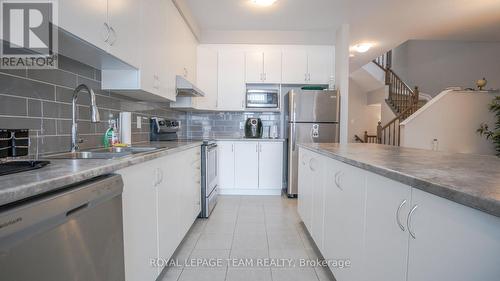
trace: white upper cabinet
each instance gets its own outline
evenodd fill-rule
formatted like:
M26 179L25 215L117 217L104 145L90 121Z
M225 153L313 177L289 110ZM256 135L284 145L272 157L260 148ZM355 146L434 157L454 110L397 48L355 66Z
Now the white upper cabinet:
M281 83L282 79L282 55L281 51L265 51L264 54L264 82L267 83L272 83L276 84Z
M264 52L247 52L245 55L246 60L245 65L246 69L245 73L246 79L246 83L274 83L276 84L281 83L281 51L266 51Z
M143 43L136 39L140 36L141 29L137 21L130 19L139 19L140 17L141 1L133 0L108 0L108 21L111 32L109 42L109 53L135 67L139 67L140 63L140 59L138 50L141 43Z
M103 50L107 50L110 32L107 16L107 0L73 0L69 1L58 1L59 13L59 26L69 32Z
M175 89L175 76L179 75L184 77L191 82L196 82L196 63L197 41L193 34L172 1L166 1L168 8L168 13L166 16L166 24L168 31L168 44L164 47L168 57L166 64L166 68L170 69L169 82L169 89Z
M331 78L334 74L334 49L330 46L309 46L299 50L284 50L282 58L282 76L283 84L328 84Z
M282 80L283 84L302 84L306 83L307 79L307 51L304 49L300 50L284 50L282 57Z
M245 55L243 50L220 50L218 54L218 110L243 110L245 106L245 93L246 89L245 82Z
M203 46L199 46L197 50L197 65L196 69L197 73L197 86L205 93L205 97L195 97L195 106L197 109L208 110L217 110L218 84L218 54L216 50Z
M263 81L264 66L263 63L264 54L261 52L245 52L245 79L246 83L262 83Z
M309 47L308 54L308 79L307 83L314 84L328 84L330 79L334 72L334 52L333 48L329 47Z
M197 41L175 6L171 1L152 0L137 1L129 0L109 0L110 6L110 22L115 24L111 31L111 41L110 51L119 58L125 57L133 48L134 44L138 45L134 54L139 58L138 69L132 70L125 70L107 69L103 70L102 84L104 89L114 90L137 99L153 101L176 101L176 75L181 75L192 81L196 81L196 53ZM133 20L132 11L140 11L140 24ZM138 30L137 34L133 34L134 30ZM118 10L113 13L111 9ZM116 34L116 41L113 34Z
M136 21L130 19L140 19L140 2L132 0L72 0L72 1L59 1L59 26L69 32L99 48L108 52L123 61L137 68L140 62L138 52L138 46L140 42L137 40L140 30Z

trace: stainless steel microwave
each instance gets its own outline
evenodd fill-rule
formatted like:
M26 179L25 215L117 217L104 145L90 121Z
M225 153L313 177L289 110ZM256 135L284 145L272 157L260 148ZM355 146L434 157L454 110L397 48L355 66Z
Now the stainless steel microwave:
M246 108L279 108L279 90L272 90L252 89L248 89L246 93Z

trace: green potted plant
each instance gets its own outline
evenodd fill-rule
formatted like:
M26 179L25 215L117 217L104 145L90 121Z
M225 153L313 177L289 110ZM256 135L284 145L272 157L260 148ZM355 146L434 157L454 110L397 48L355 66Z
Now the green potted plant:
M495 128L491 130L490 130L489 126L485 123L480 124L482 125L477 130L477 132L481 135L486 137L486 139L490 140L494 143L496 151L496 155L500 158L500 96L496 96L492 102L489 106L489 110L493 113L494 113L497 119L495 124Z

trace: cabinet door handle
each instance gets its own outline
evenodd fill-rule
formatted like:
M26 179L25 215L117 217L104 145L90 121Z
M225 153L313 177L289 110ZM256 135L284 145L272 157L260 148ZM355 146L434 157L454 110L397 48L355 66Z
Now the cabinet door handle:
M313 165L314 167L313 163L315 160L316 159L312 158L309 160L309 167L311 171L315 171L315 167L314 169Z
M159 170L157 167L154 171L154 178L153 176L154 180L153 185L155 188L159 183Z
M399 227L403 232L405 231L405 227L403 225L400 220L400 212L403 206L406 204L407 200L405 200L407 199L403 200L397 209L396 214L396 221Z
M245 100L242 100L242 107L244 110L245 106Z
M339 171L335 173L335 175L334 182L338 189L341 189L339 190L343 191L343 188L341 186L341 181L342 171Z
M415 205L411 210L407 218L407 227L410 234L413 239L417 239L416 238L415 232L412 230L411 226L412 222L412 217L415 211L418 207L418 205Z
M305 73L305 79L303 80L307 81L307 73Z
M110 36L110 28L108 24L106 23L104 23L104 26L106 31L105 31L106 33L104 37L104 42L106 42L106 44L109 40Z
M113 46L117 39L117 37L116 32L112 26L109 27L111 32L113 36L112 37L113 39L110 43L109 41L110 46Z

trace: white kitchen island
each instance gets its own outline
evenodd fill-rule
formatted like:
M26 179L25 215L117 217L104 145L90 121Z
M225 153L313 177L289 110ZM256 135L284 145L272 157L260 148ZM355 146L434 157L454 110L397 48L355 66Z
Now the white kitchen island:
M331 265L331 269L338 281L385 280L426 281L431 280L485 280L492 281L500 279L500 159L490 156L444 153L379 145L353 144L344 145L332 144L305 144L300 146L298 211L305 225L322 254L328 261L343 260L350 262L351 267L341 268Z

